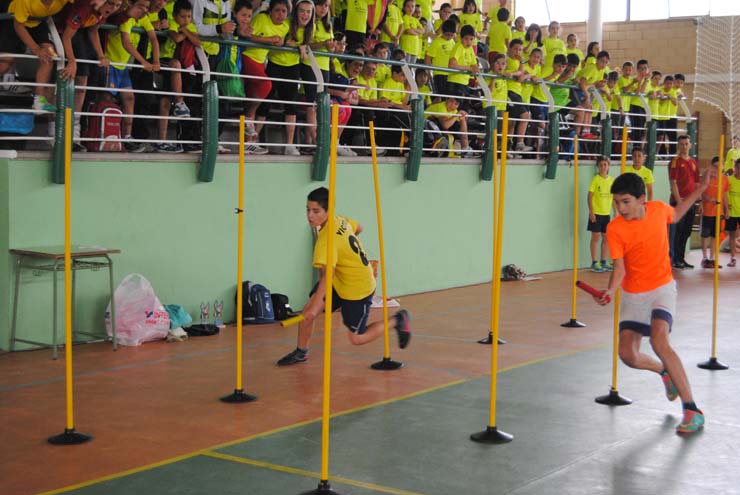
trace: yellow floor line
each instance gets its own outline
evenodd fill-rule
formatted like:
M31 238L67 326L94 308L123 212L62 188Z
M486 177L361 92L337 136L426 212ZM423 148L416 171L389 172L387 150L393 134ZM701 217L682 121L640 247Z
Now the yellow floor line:
M219 444L187 454L167 459L121 472L108 475L50 491L40 493L36 495L53 495L67 492L106 481L149 470L200 455L208 455L216 457L227 454L214 453L212 451L293 429L317 422L320 418L300 422ZM332 414L333 418L397 402L474 380L479 377L473 377L458 380L385 400ZM596 344L587 347L540 358L521 363L499 370L499 373L507 372L515 369L549 360L567 356L605 346L606 344ZM410 494L414 492L393 491L387 493L395 493ZM315 473L306 472L306 476L316 477ZM330 478L341 483L341 478ZM255 464L262 461L249 461ZM350 479L347 484L352 484ZM233 458L235 460L244 458Z
M321 476L320 473L305 470L242 457L209 451L201 453L202 455L267 469L292 474L313 478L320 480ZM337 476L329 476L329 481L345 484L353 486L396 495L424 495L418 492L414 492L360 481Z

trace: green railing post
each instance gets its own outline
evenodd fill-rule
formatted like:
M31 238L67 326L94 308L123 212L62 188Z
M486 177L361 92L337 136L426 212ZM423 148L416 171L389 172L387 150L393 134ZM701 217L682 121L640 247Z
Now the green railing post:
M217 81L210 80L203 83L203 98L202 125L201 129L202 135L202 151L200 165L198 173L198 180L201 182L212 182L214 177L216 159L218 154L218 143L219 97Z
M51 182L57 184L64 184L65 138L65 128L67 125L74 126L74 107L75 89L74 82L70 80L65 80L57 73L56 92L56 101L57 111L55 117L55 131L52 157ZM65 122L65 110L72 107L72 118L71 122Z
M486 116L484 142L484 152L481 163L481 171L480 176L481 180L490 181L492 180L493 172L494 152L493 154L493 134L497 127L497 111L495 105L491 105L485 108Z
M657 150L657 120L651 120L647 122L647 149L648 147L647 157L645 165L652 171L654 168Z
M317 120L316 129L316 147L312 163L311 174L312 181L325 181L326 178L329 160L331 140L330 136L331 124L331 101L329 93L325 91L317 94L316 99L316 116Z
M612 124L611 120L608 116L607 118L601 120L601 156L606 156L604 157L610 158L611 154L612 144Z
M406 180L411 181L417 181L421 162L423 145L424 115L424 107L422 97L418 97L410 101L412 113L411 114L411 130L409 142L409 150L406 168Z
M548 115L548 141L549 145L548 156L546 160L545 179L554 180L556 175L560 149L559 136L559 127L560 121L558 112L550 112Z
M686 125L687 127L687 134L689 135L692 145L690 149L689 153L692 158L696 158L696 152L698 143L697 142L697 123L693 120L689 120Z

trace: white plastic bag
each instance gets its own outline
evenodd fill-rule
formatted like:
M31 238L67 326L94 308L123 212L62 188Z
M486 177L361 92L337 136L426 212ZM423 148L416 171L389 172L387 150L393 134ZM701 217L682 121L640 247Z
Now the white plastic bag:
M128 274L120 283L113 294L115 299L116 337L118 344L128 346L137 346L144 342L164 339L168 334L170 323L168 313L155 294L150 282L141 274ZM108 335L112 336L109 304L106 310L105 324Z

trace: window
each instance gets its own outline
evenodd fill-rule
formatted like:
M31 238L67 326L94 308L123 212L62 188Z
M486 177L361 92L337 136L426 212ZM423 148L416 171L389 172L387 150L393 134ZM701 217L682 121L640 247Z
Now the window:
M611 0L602 2L602 22L621 22L627 20L627 0Z

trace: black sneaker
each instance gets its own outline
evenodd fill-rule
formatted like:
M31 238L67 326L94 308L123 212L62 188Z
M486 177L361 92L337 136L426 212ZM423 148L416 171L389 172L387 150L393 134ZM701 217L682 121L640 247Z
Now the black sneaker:
M295 364L306 361L308 358L308 353L296 349L280 359L277 363L278 366L286 366Z
M676 261L672 263L672 267L675 269L682 270L685 268L684 263L680 261Z
M399 347L402 349L406 348L409 342L411 337L410 326L410 317L409 313L405 310L399 310L394 316L396 323L394 327L398 335L399 343Z
M695 267L694 265L690 264L685 261L682 261L683 268L686 269L694 269Z

